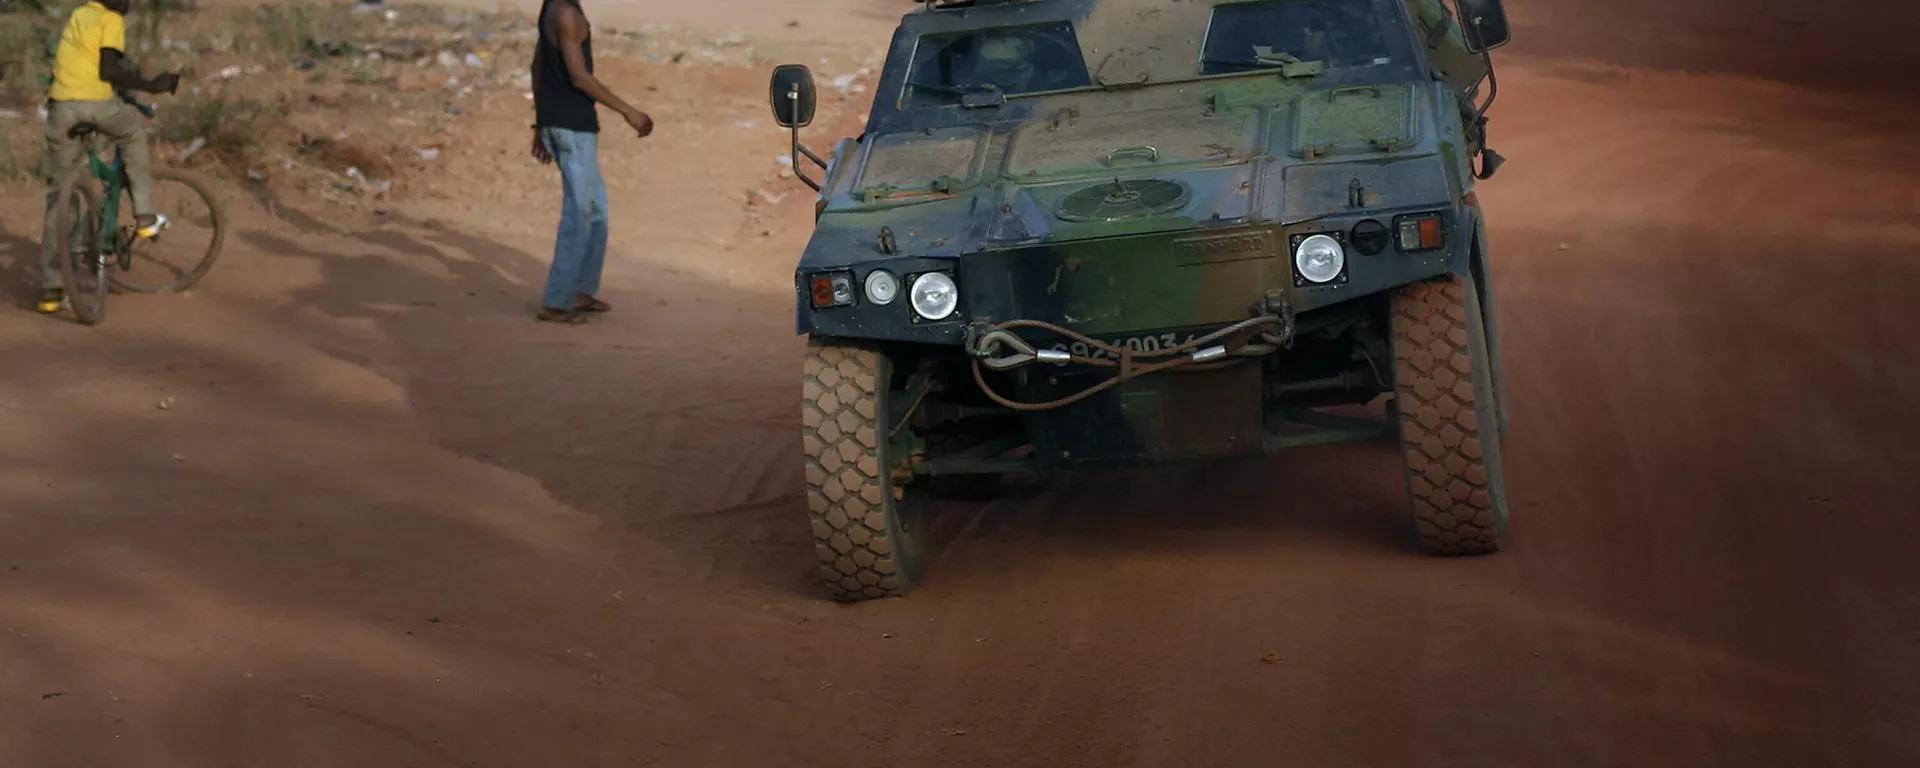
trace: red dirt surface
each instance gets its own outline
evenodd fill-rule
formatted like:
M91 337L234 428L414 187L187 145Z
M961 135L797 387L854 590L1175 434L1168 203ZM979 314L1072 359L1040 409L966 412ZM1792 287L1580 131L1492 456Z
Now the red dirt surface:
M1380 445L1307 450L1279 459L1083 478L989 507L954 507L928 584L911 599L839 607L815 588L797 452L800 342L791 332L791 265L810 219L804 187L769 177L783 137L767 128L763 71L607 65L661 124L650 140L608 136L616 237L605 293L617 312L581 329L531 323L559 197L554 177L525 159L524 102L475 112L471 163L490 172L467 202L401 210L376 225L279 200L279 219L242 197L223 263L193 296L117 298L106 326L89 329L12 310L0 322L0 766L1383 766L1920 765L1920 494L1913 483L1920 347L1909 340L1920 282L1920 112L1874 88L1886 66L1920 66L1909 4L1746 2L1510 0L1518 37L1501 55L1492 142L1511 162L1484 186L1513 422L1506 469L1516 522L1507 552L1471 560L1429 560L1411 550L1395 453ZM38 243L38 201L17 187L0 204L0 269L23 275ZM773 206L742 207L746 189L796 193ZM805 30L834 23L831 9L807 12Z

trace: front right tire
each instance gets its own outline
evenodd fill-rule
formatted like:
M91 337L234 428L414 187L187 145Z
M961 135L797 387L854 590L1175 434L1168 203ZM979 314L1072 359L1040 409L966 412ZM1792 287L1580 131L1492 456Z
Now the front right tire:
M802 413L808 509L819 565L819 578L830 596L844 603L909 594L924 576L929 544L927 507L923 488L894 483L896 470L910 475L911 427L890 436L890 428L904 415L893 412L898 392L892 362L882 350L864 342L810 338L804 368Z
M1403 461L1419 547L1436 556L1486 554L1498 551L1508 530L1509 519L1500 446L1499 410L1494 389L1494 375L1477 292L1472 280L1452 274L1403 287L1392 296L1391 326L1396 400Z

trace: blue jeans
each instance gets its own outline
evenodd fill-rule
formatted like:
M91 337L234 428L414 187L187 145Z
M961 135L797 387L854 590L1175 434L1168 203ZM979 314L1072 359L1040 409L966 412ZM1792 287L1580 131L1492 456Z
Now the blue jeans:
M543 306L550 309L571 310L578 294L598 294L608 239L608 196L597 158L597 134L549 127L540 131L544 142L561 173L563 184L563 206L557 234L554 255L543 294Z

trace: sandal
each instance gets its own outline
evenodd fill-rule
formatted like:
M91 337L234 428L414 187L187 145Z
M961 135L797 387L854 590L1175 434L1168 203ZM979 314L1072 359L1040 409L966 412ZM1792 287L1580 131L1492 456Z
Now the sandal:
M611 306L602 300L586 294L581 294L574 304L574 312L607 312L611 310Z
M557 322L569 325L580 325L586 323L586 318L580 315L577 311L548 308L543 308L541 312L536 315L536 321Z

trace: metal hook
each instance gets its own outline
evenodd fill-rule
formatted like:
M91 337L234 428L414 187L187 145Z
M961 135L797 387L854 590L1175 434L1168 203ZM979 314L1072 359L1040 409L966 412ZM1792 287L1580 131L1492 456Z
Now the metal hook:
M983 358L982 363L988 367L997 370L1004 370L1021 366L1038 359L1037 351L1030 345L1015 335L1003 330L993 330L981 337L975 352L976 356ZM1000 352L1002 343L1014 350L1014 354L997 357L992 357Z

